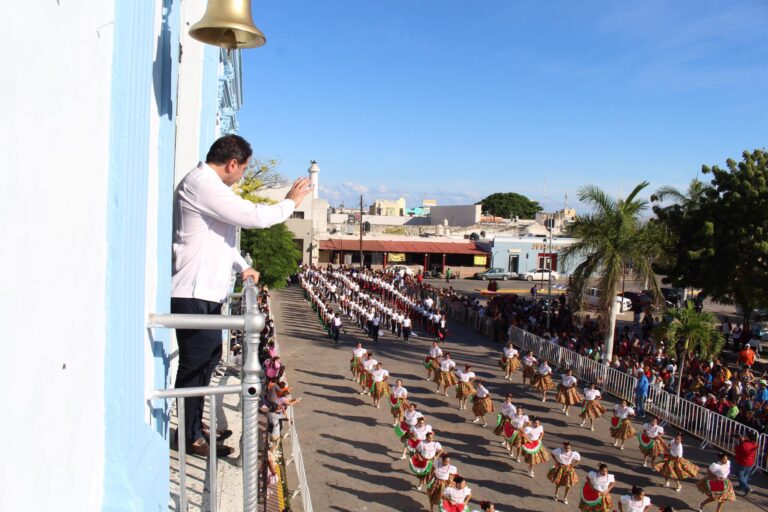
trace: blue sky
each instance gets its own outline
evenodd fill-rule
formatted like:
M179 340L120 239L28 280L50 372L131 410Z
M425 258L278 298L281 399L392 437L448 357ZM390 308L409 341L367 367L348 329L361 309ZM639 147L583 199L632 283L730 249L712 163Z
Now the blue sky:
M566 192L573 206L578 186L593 183L616 195L647 179L654 188L666 184L685 187L704 164L723 164L726 158L739 158L743 150L768 146L768 1L620 1L292 0L254 0L254 21L267 35L267 46L244 52L245 104L239 115L240 133L252 142L257 156L281 160L281 171L290 178L305 173L311 158L320 163L321 194L333 204L357 202L362 191L366 201L405 196L411 206L433 197L441 204L468 204L494 192L521 192L552 209L562 207Z

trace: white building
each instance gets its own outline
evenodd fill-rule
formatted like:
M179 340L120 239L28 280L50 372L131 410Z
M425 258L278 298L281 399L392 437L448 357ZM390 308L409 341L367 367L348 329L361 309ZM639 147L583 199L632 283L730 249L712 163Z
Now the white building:
M4 173L0 196L3 241L0 256L5 270L0 298L4 341L3 404L12 415L4 428L6 462L0 470L0 510L48 511L53 510L165 510L169 503L169 460L167 404L148 401L151 390L169 385L172 348L168 331L147 332L147 313L169 311L171 264L171 215L174 184L199 161L219 133L236 129L234 112L241 104L239 56L189 39L186 28L203 15L205 0L106 0L98 1L72 0L57 2L9 2L2 11L7 22L1 36L8 71L0 82L0 94L6 99L0 136L4 147L0 160Z

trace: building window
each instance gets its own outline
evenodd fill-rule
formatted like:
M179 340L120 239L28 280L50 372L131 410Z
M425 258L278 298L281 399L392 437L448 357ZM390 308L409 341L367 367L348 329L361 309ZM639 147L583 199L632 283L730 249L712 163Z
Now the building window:
M295 219L304 219L304 212L302 211L295 211L291 214L290 218Z

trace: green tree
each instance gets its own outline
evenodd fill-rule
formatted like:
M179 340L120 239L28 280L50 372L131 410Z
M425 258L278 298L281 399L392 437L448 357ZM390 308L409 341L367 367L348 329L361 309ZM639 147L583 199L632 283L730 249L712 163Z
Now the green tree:
M730 159L726 163L726 168L703 166L701 171L712 176L710 186L705 189L698 203L686 203L654 208L658 220L677 236L679 243L670 249L671 261L657 269L666 276L664 281L679 287L698 287L706 295L721 303L739 305L748 324L752 310L768 305L768 155L763 149L750 152L745 151L741 162Z
M712 187L695 177L689 185L687 190L683 191L671 186L662 186L650 197L651 201L660 203L667 202L672 203L666 208L677 207L686 210L697 210L702 204L706 198L706 194Z
M677 385L677 396L681 394L681 387L686 364L690 353L698 353L701 358L712 358L722 350L724 339L716 327L717 320L714 314L707 312L697 312L692 302L688 300L683 308L671 308L667 309L664 322L657 328L657 337L667 340L667 353L671 356L675 356L682 351L682 357L678 358L680 367Z
M595 186L586 186L579 189L577 197L582 202L592 207L594 213L578 216L572 226L573 236L579 240L561 252L564 266L579 262L572 275L571 294L580 299L591 280L595 280L600 296L599 310L602 314L605 330L603 360L608 365L613 355L614 333L619 305L616 300L625 266L630 265L640 277L648 279L658 301L659 293L652 268L652 263L664 257L663 247L667 234L662 225L643 221L642 214L648 207L648 202L637 197L640 192L649 185L643 181L624 199L615 200Z
M253 267L260 272L260 283L266 284L271 288L281 288L285 286L287 278L295 272L302 257L301 253L294 242L294 234L287 228L285 224L281 223L265 229L257 229L241 230L241 249L249 253L253 260Z
M512 192L506 193L495 193L488 196L476 204L482 205L482 210L485 214L509 219L516 216L520 218L533 218L537 212L542 211L542 208L538 202L531 200L525 196Z
M271 288L281 288L285 286L287 278L297 270L302 254L294 242L294 233L289 230L285 224L281 223L266 229L241 229L241 250L248 252L253 260L253 267L260 272L260 284L266 284ZM236 192L242 197L255 203L270 204L276 202L259 194L260 190L284 185L286 180L276 171L280 161L273 159L262 160L254 158L237 186Z

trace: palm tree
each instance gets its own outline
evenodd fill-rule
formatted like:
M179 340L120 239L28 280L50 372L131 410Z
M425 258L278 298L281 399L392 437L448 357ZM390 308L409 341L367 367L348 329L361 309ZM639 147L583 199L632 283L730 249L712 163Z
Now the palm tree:
M676 355L680 350L684 353L679 361L680 367L679 377L677 385L677 396L681 393L682 378L689 352L698 352L701 357L708 358L713 357L721 351L724 340L715 325L717 321L715 315L709 312L697 312L692 302L688 301L683 308L669 308L666 312L666 320L658 327L658 336L668 342L667 351L669 355Z
M664 227L660 223L644 222L642 214L648 207L648 202L636 196L648 186L648 182L642 182L624 199L615 200L595 186L586 186L579 189L577 196L579 201L593 207L593 213L577 217L572 226L572 236L579 241L569 246L561 253L564 267L573 262L580 261L572 275L571 289L573 296L581 298L590 280L596 279L600 297L599 311L608 314L608 321L604 322L605 328L603 362L609 365L613 354L615 324L619 306L616 297L619 292L625 266L631 266L640 278L646 279L651 283L651 291L657 301L661 298L652 268L653 263L664 259L665 255L663 248L668 236Z
M653 202L663 202L668 201L674 205L678 205L684 210L688 211L697 209L701 203L704 196L712 187L712 186L701 181L697 178L694 178L689 185L687 190L684 192L672 186L662 186L649 198Z

